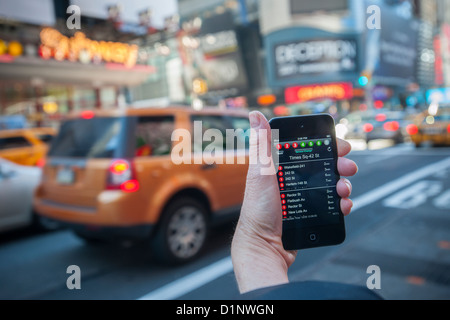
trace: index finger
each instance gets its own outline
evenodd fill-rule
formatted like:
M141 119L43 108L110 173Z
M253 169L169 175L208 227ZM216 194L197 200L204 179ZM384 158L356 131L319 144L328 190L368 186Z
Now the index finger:
M351 152L351 144L346 141L339 138L337 138L337 142L338 154L339 157L343 157Z

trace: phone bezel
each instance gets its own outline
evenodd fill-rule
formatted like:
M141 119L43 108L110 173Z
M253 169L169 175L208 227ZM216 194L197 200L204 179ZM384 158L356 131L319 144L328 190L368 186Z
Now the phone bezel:
M331 135L333 155L334 171L337 181L341 178L340 177L337 166L338 155L337 150L337 144L334 119L328 114L318 114L314 115L292 116L289 117L274 118L269 121L272 130L279 129L279 140L282 141L296 137L312 137L319 136L323 137L327 135ZM283 245L286 250L294 250L341 244L345 240L346 234L345 230L344 217L340 205L340 198L338 194L339 222L334 224L321 225L299 228L287 229L283 228ZM276 146L272 138L272 147Z

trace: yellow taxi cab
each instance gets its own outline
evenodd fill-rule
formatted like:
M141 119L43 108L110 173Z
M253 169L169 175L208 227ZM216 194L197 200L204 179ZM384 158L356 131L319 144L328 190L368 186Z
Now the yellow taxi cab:
M169 264L184 263L198 256L206 241L209 228L215 223L237 216L243 199L248 161L248 138L250 125L247 112L227 111L206 108L200 111L183 107L85 111L70 118L63 122L48 154L41 182L35 194L34 207L40 216L62 223L78 236L88 242L109 239L143 239L147 241L155 258ZM223 135L223 140L206 137L209 128ZM208 152L213 147L225 148L225 152ZM232 144L227 134L230 128L235 133Z
M444 107L437 110L436 114L433 115L428 112L425 112L415 119L415 123L408 125L406 129L416 147L418 147L424 142L430 142L434 145L450 145L450 107Z
M49 144L56 133L55 128L28 128L24 129L20 129L0 130L0 157L21 165L26 165L30 166L41 165L48 150Z

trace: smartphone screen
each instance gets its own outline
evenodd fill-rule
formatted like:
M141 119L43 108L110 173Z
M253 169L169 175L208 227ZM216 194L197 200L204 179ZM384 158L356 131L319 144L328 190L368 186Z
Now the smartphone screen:
M344 241L345 235L344 219L340 207L340 198L337 193L336 184L340 178L337 168L337 146L333 118L328 115L312 115L306 116L275 118L270 121L271 127L278 130L278 137L273 139L272 153L277 167L277 177L280 193L280 199L282 207L283 231L283 244L286 250L292 250L338 244Z

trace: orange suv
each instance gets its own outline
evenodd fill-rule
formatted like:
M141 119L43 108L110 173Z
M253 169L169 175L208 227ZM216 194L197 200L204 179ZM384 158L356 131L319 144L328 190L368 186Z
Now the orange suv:
M64 121L49 151L41 182L36 191L34 201L35 209L42 217L65 224L77 235L88 242L111 238L117 239L132 238L148 239L156 258L167 263L183 263L196 257L204 246L209 227L215 222L236 216L242 203L248 162L248 142L249 128L248 113L242 112L220 111L216 109L197 111L182 106L160 109L150 108L107 111L85 111ZM205 138L204 134L209 128L223 134L223 139ZM181 155L179 146L184 143L183 162L173 160L173 150L177 147L176 157ZM226 149L222 152L205 152L215 147ZM232 138L233 144L227 136L229 129L236 133ZM185 133L177 138L174 132Z

